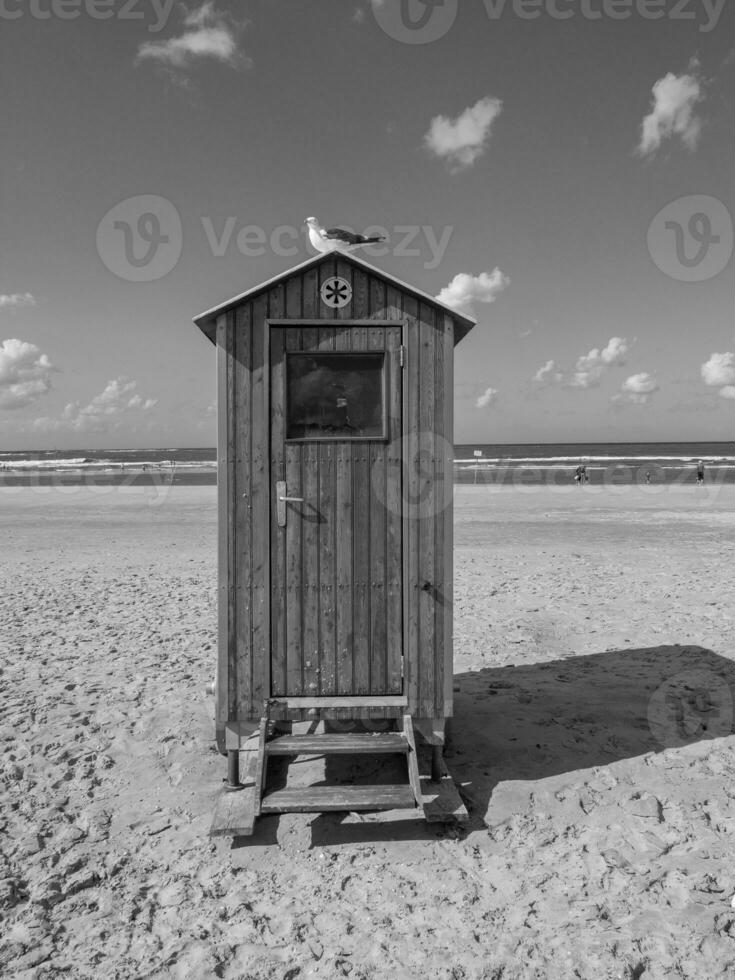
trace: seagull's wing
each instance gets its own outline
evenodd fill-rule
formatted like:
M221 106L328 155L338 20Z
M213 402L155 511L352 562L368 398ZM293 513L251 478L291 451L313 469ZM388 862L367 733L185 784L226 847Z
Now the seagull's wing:
M327 229L324 233L325 237L329 239L345 242L347 244L354 245L362 243L366 240L364 237L342 228L337 227Z

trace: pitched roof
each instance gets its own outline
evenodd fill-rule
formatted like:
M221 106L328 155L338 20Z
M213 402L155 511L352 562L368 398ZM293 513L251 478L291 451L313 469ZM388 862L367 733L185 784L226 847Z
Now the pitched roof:
M244 292L194 317L193 321L205 334L210 340L214 341L216 319L219 315L252 298L283 280L331 258L337 257L341 260L345 260L392 284L400 290L443 310L453 317L457 325L455 336L455 343L459 342L477 323L473 317L460 313L421 290L402 281L354 254L335 251L316 255L280 273L262 284L252 287Z

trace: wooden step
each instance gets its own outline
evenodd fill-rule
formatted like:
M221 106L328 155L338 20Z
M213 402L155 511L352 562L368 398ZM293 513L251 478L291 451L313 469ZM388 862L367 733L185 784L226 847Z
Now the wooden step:
M360 811L414 808L416 804L410 785L343 785L339 786L295 787L272 791L263 797L260 810L261 814L295 812Z
M284 735L273 738L266 742L265 750L268 755L307 755L338 754L406 754L408 750L408 742L402 733L396 732L370 734L366 733L330 733L299 735Z

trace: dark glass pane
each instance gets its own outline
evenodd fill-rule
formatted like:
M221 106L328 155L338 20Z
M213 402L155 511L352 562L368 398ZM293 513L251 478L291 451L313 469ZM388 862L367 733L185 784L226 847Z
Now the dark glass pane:
M384 430L384 353L287 353L287 438L383 438Z

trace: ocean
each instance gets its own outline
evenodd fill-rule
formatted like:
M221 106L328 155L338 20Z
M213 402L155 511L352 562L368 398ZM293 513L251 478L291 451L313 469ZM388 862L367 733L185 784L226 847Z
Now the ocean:
M589 484L662 484L697 483L697 461L702 460L705 465L705 482L735 483L735 442L696 442L676 443L653 442L645 443L529 444L455 444L454 483L518 484L524 486L538 484L561 484L573 482L577 466L584 465Z
M590 484L663 483L695 483L697 460L705 461L705 482L735 482L735 442L693 443L484 444L455 444L454 483L524 485L573 483L576 466L583 463ZM216 451L213 447L131 450L92 450L0 451L0 486L109 485L216 485Z
M110 450L92 450L0 451L0 487L26 485L47 487L73 485L105 486L114 485L177 485L216 484L216 450L212 447L202 448L182 448Z

